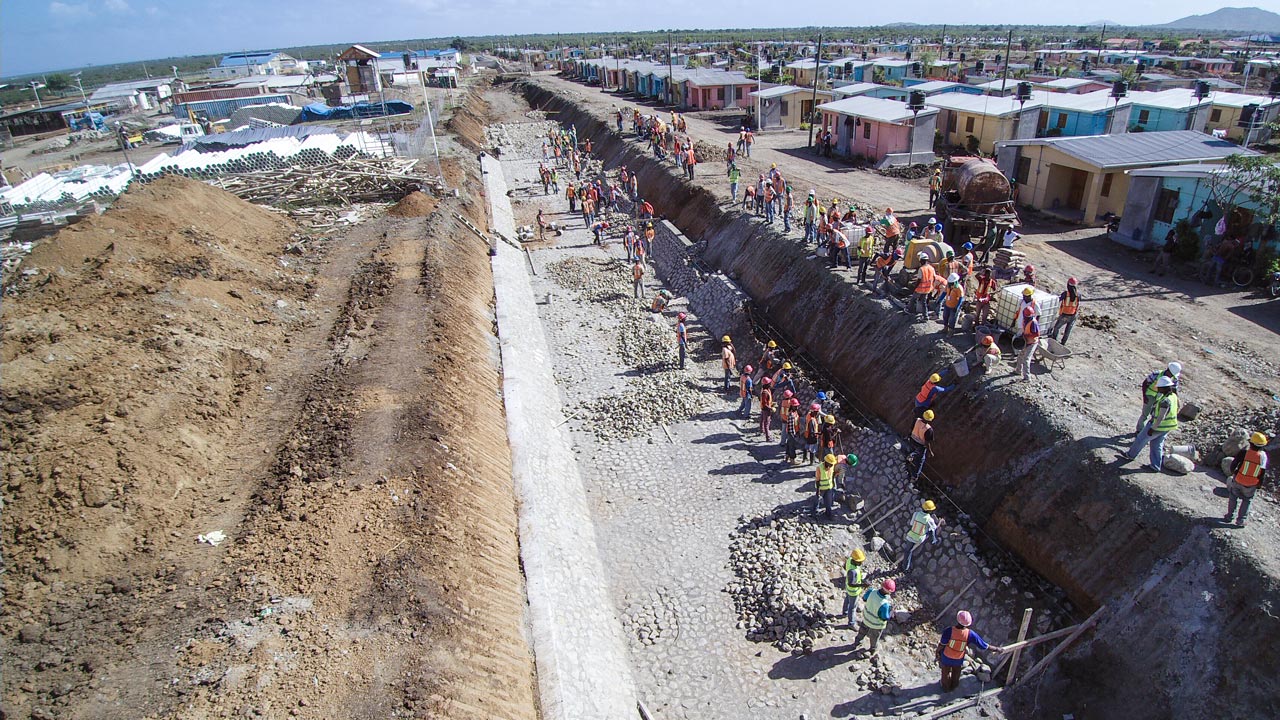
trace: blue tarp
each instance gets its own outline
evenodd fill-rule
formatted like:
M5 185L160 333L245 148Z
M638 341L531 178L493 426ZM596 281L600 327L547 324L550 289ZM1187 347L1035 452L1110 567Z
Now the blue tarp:
M404 101L393 100L384 102L361 102L350 105L331 107L323 103L314 103L304 106L299 122L322 120L360 119L409 113L413 111L414 106Z
M103 114L95 112L90 112L75 118L68 118L73 129L80 130L94 129L100 131L106 128Z

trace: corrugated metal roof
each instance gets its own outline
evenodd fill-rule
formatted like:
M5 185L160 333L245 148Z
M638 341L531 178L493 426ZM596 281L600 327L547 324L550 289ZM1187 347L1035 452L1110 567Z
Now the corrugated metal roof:
M884 86L875 83L865 82L860 82L834 87L832 93L839 96L858 96Z
M1144 91L1134 91L1129 94L1129 99L1134 105L1180 111L1194 108L1200 105L1203 101L1195 99L1187 89L1172 89L1158 92Z
M955 87L966 87L966 84L940 80L932 80L905 87L903 91L921 91L927 94L940 92Z
M1040 91L1036 90L1032 94L1033 99L1042 103L1044 107L1057 110L1065 110L1089 113L1094 113L1112 110L1117 107L1131 105L1131 99L1123 98L1118 101L1111 97L1109 90L1100 90L1090 93L1076 94Z
M784 96L796 92L812 92L812 88L804 88L792 85L779 85L750 93L751 96L766 99Z
M1040 101L1033 99L1020 106L1016 99L1012 97L998 97L955 92L938 94L926 98L926 104L933 107L994 117L1002 117L1019 113L1023 108L1041 106Z
M224 56L219 63L219 67L233 67L266 64L280 53L272 51L268 52L263 52L237 53Z
M1045 145L1050 146L1086 163L1103 169L1185 163L1221 160L1238 153L1257 155L1254 151L1246 150L1235 144L1200 132L1184 130L1176 131L1148 132L1061 138L1050 138L1004 141L999 146Z
M862 96L857 96L818 105L819 110L839 114L864 118L877 121L899 124L912 118L914 114L905 103L892 100ZM927 108L918 113L925 116L938 113L937 108Z

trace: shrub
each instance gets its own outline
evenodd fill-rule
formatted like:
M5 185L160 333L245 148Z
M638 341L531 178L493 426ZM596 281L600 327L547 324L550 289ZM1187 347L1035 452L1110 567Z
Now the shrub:
M1201 240L1193 225L1185 220L1180 220L1174 227L1177 242L1174 251L1174 260L1179 261L1194 261L1199 259L1201 254Z

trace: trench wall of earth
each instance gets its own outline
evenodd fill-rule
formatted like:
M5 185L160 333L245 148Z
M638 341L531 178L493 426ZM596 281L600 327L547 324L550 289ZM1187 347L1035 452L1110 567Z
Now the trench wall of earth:
M974 521L1033 570L1063 590L1084 616L1105 605L1097 630L1049 673L1037 699L1039 712L1056 707L1126 707L1137 717L1202 716L1179 700L1197 697L1233 698L1230 707L1216 706L1212 717L1275 716L1280 710L1280 694L1265 669L1280 663L1280 567L1223 533L1214 533L1176 501L1109 467L1110 451L1072 425L1071 415L1040 401L1031 402L996 386L969 383L947 400L939 418L931 472ZM540 86L535 78L518 87L533 106L577 127L579 139L590 138L607 169L624 165L638 173L641 193L671 224L695 242L696 264L684 243L654 249L663 279L690 298L691 307L720 307L711 329L745 337L750 328L735 306L749 297L754 309L856 396L858 403L905 437L913 420L912 397L924 378L959 358L959 353L923 327L907 323L897 308L858 289L809 256L811 252L746 213L721 206L719 197L683 179L674 166L655 160L639 142L615 132L603 114ZM720 163L705 163L700 172L718 172ZM1050 684L1059 691L1046 699Z

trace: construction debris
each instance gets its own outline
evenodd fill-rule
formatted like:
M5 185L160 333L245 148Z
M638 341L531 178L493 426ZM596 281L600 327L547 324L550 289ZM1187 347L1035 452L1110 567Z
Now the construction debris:
M585 408L585 429L604 442L646 435L663 423L676 423L692 417L707 408L708 395L692 378L682 374L668 373L638 378L630 383L627 389L617 395L603 397L587 404Z

